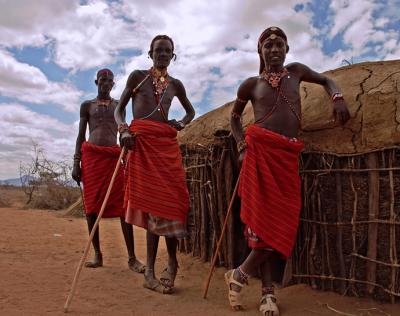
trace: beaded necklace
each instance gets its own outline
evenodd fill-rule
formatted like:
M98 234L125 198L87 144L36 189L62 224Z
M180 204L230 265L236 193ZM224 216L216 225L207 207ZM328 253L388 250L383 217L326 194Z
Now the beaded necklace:
M289 74L288 70L285 68L284 68L279 72L268 72L264 67L264 69L260 75L261 77L262 78L268 82L273 88L277 88L279 85L282 78Z
M265 68L260 75L262 79L266 80L272 87L276 89L277 93L277 97L274 105L270 112L267 113L262 119L257 122L258 123L264 122L268 117L270 117L277 107L279 102L279 97L281 97L289 107L291 111L295 116L299 123L301 124L301 117L296 111L294 107L283 92L281 85L281 79L289 74L288 69L284 68L279 72L276 73L272 72L268 72Z
M169 83L167 70L161 71L153 67L149 70L149 72L152 78L153 89L157 104L159 104L159 102L161 97L165 91Z

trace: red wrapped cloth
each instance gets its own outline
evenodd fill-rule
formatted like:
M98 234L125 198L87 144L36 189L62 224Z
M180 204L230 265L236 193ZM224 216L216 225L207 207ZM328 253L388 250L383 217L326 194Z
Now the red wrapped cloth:
M98 214L101 208L103 202L121 151L120 147L117 145L109 147L95 145L88 142L84 142L81 147L82 157L82 179L85 211L87 215L94 214ZM117 175L102 217L104 218L117 217L123 217L125 212L123 207L124 191L124 180L122 166Z
M239 195L241 199L241 219L246 225L246 235L250 247L259 248L274 249L287 258L290 254L295 242L301 206L301 183L298 173L298 161L299 155L303 148L303 143L295 139L291 139L255 125L250 125L246 131L246 141L248 145L241 172L239 187Z
M127 208L126 215L126 222L143 227L147 229L148 222L148 214L168 220L172 221L185 222L189 208L189 196L186 181L186 176L183 168L181 152L178 143L176 139L177 131L165 123L149 120L133 120L130 126L130 130L136 134L134 149L128 153L126 169L126 180L125 203Z

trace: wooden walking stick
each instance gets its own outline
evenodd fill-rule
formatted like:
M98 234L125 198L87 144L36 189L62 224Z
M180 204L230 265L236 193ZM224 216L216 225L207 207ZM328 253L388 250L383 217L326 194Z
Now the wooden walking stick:
M219 252L219 251L223 238L226 228L228 220L229 217L232 209L233 203L237 193L239 183L240 175L239 173L239 175L230 202L226 215L221 233L220 237L218 241L217 245L212 261L211 266L208 277L203 296L204 299L206 299L209 286L214 269Z
M121 160L125 153L125 147L123 147L117 163L109 185L103 202L95 223L91 231L87 244L76 271L72 284L71 289L64 306L64 313L68 312L68 309L73 297L75 291L79 276L86 258L93 238L103 214L111 192L118 171L121 164Z

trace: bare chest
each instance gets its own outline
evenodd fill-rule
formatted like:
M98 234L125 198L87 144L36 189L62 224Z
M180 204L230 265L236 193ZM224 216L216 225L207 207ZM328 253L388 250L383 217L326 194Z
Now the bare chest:
M158 109L162 106L162 108L167 114L170 107L173 99L176 95L176 90L173 82L170 82L164 91L164 92L157 96L155 92L151 81L150 80L145 84L141 88L132 98L133 115L137 118L141 118L148 115L154 111L156 113Z
M114 100L109 104L107 105L95 102L91 102L89 109L89 124L97 126L103 124L101 123L110 124L115 124L114 113L117 104Z
M294 104L298 104L300 100L299 87L299 80L297 77L289 75L281 79L280 86L276 87L272 87L267 81L261 78L258 81L253 91L252 98L253 96L253 105L258 105L263 107L267 107L274 106L277 101L281 101L286 98Z

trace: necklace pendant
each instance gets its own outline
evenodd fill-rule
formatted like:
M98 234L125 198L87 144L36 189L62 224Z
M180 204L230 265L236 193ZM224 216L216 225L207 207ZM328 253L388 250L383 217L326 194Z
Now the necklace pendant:
M162 84L165 80L165 79L162 75L160 78L160 82L162 82Z

